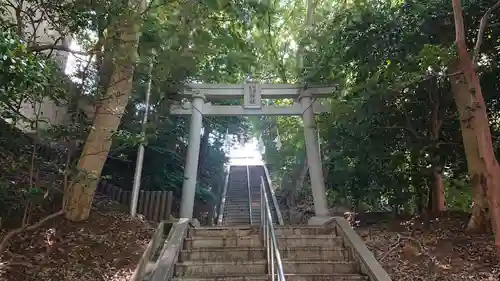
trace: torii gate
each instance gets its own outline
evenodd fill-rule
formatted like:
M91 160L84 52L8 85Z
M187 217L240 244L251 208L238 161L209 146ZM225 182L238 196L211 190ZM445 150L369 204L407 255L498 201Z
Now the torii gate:
M185 166L180 213L180 218L192 218L193 212L199 155L203 115L208 116L289 116L298 115L302 116L304 126L305 144L314 201L315 219L309 222L313 224L323 223L329 216L326 198L325 186L314 119L314 114L329 111L326 107L319 103L313 102L313 98L324 98L333 92L334 87L309 87L305 89L299 85L285 84L189 84L183 94L187 98L191 98L191 102L185 103L180 106L176 105L172 106L170 113L174 115L191 115L187 154ZM296 100L291 106L276 106L262 105L261 99L282 99L289 98ZM209 101L224 100L236 100L243 98L243 105L212 105Z

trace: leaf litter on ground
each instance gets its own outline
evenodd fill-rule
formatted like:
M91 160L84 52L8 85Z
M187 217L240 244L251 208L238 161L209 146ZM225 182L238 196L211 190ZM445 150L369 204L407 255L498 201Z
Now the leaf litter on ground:
M468 216L449 214L432 221L427 229L419 219L404 219L358 227L355 229L391 276L394 281L500 281L500 260L496 252L492 234L472 234L465 231Z
M139 260L147 246L155 230L155 224L144 220L139 217L133 218L125 211L123 206L101 197L96 196L92 212L88 220L80 223L70 222L61 217L52 220L32 232L22 233L11 240L7 251L0 258L0 281L29 281L33 280L42 281L71 281L75 280L86 281L122 281L129 280Z

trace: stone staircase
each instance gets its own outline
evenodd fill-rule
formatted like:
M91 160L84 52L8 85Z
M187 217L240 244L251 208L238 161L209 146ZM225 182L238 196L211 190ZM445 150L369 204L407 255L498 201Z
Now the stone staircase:
M222 225L217 227L196 227L194 222L188 219L180 219L167 228L164 222L160 223L154 236L143 255L130 281L264 281L271 280L271 270L260 224L260 210L261 198L260 193L261 177L263 177L276 236L276 242L281 258L286 281L391 281L390 277L377 261L361 239L343 217L333 217L320 226L290 226L276 225L277 216L280 222L279 209L275 211L271 191L268 185L265 166L231 166L225 191L226 199L223 203ZM250 216L249 205L252 209L252 225L250 225Z
M261 177L266 178L263 166L249 166L250 184L251 195L252 205L252 223L255 225L261 225L261 192L260 194L261 186ZM264 180L266 191L268 195L268 203L270 207L271 214L273 218L273 222L276 223L277 221L277 216L276 209L271 197L270 192L270 188L266 180Z
M240 226L242 227L215 227L189 228L177 261L174 268L173 281L207 281L211 280L230 281L270 280L266 255L266 250L258 227ZM283 262L283 267L286 279L292 281L368 281L367 277L360 274L360 265L353 257L352 253L344 244L342 237L337 235L335 227L290 226L275 228L278 244Z
M249 205L248 188L247 166L231 166L230 169L225 203L225 207L223 213L223 225L249 225L250 223Z
M260 215L261 210L260 201L261 177L267 178L263 166L231 166L229 173L228 183L224 210L223 215L223 225L229 226L250 225L249 191L248 182L250 183L251 213L252 211L252 225L260 225ZM271 198L269 186L267 182L265 182L269 200L270 209L273 217L273 221L277 223L277 213Z

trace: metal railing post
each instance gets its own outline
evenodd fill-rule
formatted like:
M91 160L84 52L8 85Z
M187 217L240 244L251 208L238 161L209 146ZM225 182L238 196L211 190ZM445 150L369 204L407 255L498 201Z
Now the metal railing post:
M278 248L277 239L275 232L268 199L266 192L265 182L263 177L261 177L261 186L260 190L261 196L261 229L262 227L264 245L266 249L266 253L268 265L268 272L270 271L272 281L285 281L283 266L280 253Z
M252 218L252 198L250 180L250 175L249 166L247 165L246 164L247 182L248 200L249 219L250 225L254 224L253 223Z
M224 168L226 172L225 181L221 197L218 213L217 225L223 225L223 218L226 200L228 184L230 174L231 170L230 166L228 166Z

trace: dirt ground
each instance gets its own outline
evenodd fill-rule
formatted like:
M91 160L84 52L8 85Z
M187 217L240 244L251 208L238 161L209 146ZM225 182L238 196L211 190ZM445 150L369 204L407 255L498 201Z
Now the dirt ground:
M60 217L48 222L41 227L31 232L24 233L11 240L8 250L0 259L0 281L71 281L75 280L84 281L124 281L130 278L155 229L155 225L144 221L139 218L133 219L129 217L123 208L105 199L96 199L96 205L88 221L80 223L72 223Z
M378 223L368 226L364 226L356 229L371 250L389 273L394 281L500 281L500 260L496 254L493 238L491 234L486 235L471 234L464 232L468 218L467 214L445 216L432 221L429 230L424 230L422 223L417 220L395 220L384 223Z

